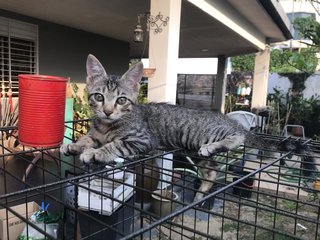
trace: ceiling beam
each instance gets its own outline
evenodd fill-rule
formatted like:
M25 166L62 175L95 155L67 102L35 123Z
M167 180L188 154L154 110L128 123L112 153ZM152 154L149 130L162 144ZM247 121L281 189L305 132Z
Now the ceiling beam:
M222 1L218 0L218 1L211 0L210 2L205 0L187 0L191 3L205 12L212 17L219 21L227 27L241 36L254 45L255 45L258 50L264 50L266 46L266 39L264 35L260 32L251 24L247 21L234 10L228 6L226 1Z

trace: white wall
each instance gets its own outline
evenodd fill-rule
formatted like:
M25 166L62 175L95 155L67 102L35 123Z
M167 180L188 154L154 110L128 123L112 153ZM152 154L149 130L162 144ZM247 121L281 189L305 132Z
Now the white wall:
M284 92L285 93L287 93L292 86L291 82L290 81L287 77L283 77L278 74L273 73L269 75L268 86L268 93L274 93L274 88L275 88ZM319 93L320 85L320 71L318 71L307 79L305 83L305 90L303 91L303 95L305 98L309 98L316 95L320 95Z
M283 77L276 73L273 73L269 75L268 84L268 94L270 93L274 93L274 88L277 88L275 89L280 90L286 93L286 91L287 93L292 86L292 85L290 81L287 77Z
M181 74L216 74L217 72L217 58L179 58L177 67L178 71L177 72ZM155 66L149 66L149 60L147 59L142 59L142 61L144 65L144 67L157 67Z
M320 89L320 71L317 72L306 80L305 84L306 88L303 93L304 93L304 96L308 98L314 95L318 95L319 97L320 93L319 91Z
M187 74L216 74L217 72L217 58L182 58L178 59L178 64L177 69L178 67L178 73Z

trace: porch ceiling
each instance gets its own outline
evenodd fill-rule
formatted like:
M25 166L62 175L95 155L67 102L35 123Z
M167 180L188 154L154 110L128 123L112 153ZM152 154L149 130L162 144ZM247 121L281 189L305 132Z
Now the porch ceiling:
M130 43L130 57L147 57L147 46L144 52L145 43L135 43L132 38L137 19L137 13L148 12L150 7L150 0L67 0L63 1L49 0L44 1L32 0L0 0L0 8L6 10L51 22L121 40ZM187 0L182 0L180 39L179 57L215 57L221 55L231 56L258 51L257 46L238 33L234 30L230 24L228 27L224 21L211 16ZM264 43L270 43L289 39L291 35L289 28L288 20L279 7L276 0L207 0L203 2L216 6L226 14L232 16L232 21L248 28L251 33L257 34Z

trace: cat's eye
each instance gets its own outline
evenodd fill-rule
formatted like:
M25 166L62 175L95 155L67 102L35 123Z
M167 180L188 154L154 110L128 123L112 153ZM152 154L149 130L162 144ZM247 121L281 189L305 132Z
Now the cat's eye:
M126 97L119 97L116 102L118 103L116 104L123 105L126 103L127 99Z
M94 99L99 102L105 101L104 100L104 99L103 95L99 93L95 93L94 95Z

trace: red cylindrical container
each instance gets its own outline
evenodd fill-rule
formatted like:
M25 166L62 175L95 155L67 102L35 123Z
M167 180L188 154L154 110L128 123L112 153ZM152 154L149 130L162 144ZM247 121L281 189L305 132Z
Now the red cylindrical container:
M51 147L59 145L62 143L64 135L64 118L65 110L66 84L67 80L61 77L41 75L23 74L19 76L19 120L18 124L19 134L19 140L21 144L34 147Z

